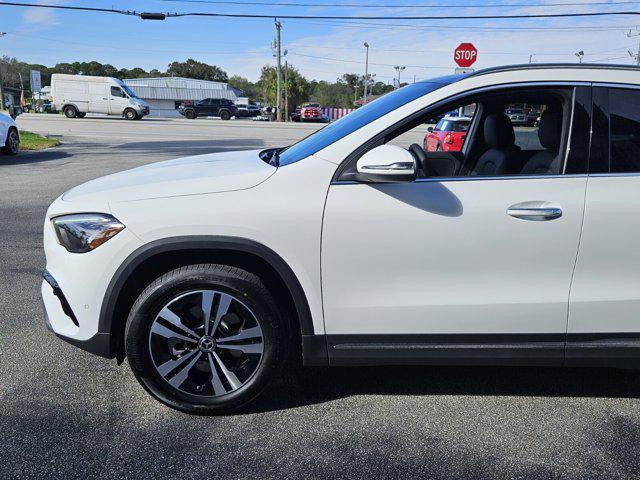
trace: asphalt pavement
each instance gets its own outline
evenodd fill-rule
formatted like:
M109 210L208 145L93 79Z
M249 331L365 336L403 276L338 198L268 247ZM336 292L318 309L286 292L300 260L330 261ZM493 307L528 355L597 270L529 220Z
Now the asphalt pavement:
M0 478L215 478L226 479L397 478L460 479L640 478L640 374L626 371L541 368L372 368L304 369L299 377L283 379L276 390L247 413L225 417L196 417L173 411L151 399L136 382L127 366L90 355L62 342L45 329L39 295L40 275L43 268L42 225L47 205L66 189L92 178L154 161L190 154L278 145L298 139L318 127L226 122L146 119L140 122L101 118L78 120L24 115L19 121L21 128L61 136L63 144L55 149L0 159Z

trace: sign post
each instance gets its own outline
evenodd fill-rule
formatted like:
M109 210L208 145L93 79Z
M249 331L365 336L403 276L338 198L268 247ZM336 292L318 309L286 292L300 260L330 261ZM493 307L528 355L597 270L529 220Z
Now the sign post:
M35 112L36 98L36 91L38 94L38 102L40 99L40 95L42 87L41 82L41 75L40 71L36 70L30 70L30 87L32 94L32 106Z
M454 51L454 60L457 65L462 68L468 68L472 66L477 60L478 52L475 46L471 43L461 43Z

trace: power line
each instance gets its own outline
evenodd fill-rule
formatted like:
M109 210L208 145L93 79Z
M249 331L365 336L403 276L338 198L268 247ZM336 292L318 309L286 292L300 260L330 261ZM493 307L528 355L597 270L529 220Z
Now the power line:
M330 20L320 20L314 21L297 20L293 19L286 22L290 23L325 26L330 25L335 25L348 28L363 29L368 29L384 27L385 29L398 30L410 30L441 31L460 30L469 31L469 26L430 25L365 22ZM555 27L503 27L473 26L474 31L522 32L559 31L591 31L598 32L603 31L638 30L638 25L617 26L611 25L600 26L594 25L593 26Z
M289 2L265 2L230 0L159 0L163 2L176 3L207 4L220 5L249 6L266 6L305 7L358 8L414 8L418 9L441 8L443 7L442 3L422 4L381 4L373 5L369 4L345 3L311 3ZM600 6L604 5L609 6L640 4L640 1L634 0L629 1L623 1L573 2L561 2L534 4L529 3L515 4L448 4L447 7L460 8L493 8L516 7L564 7L587 6Z
M338 15L288 15L266 14L219 13L209 12L160 13L152 12L138 12L134 10L121 10L93 7L87 7L0 1L0 6L8 6L53 9L72 11L85 11L99 13L111 13L134 16L138 16L144 19L162 20L167 17L203 17L226 18L263 19L313 19L352 20L471 20L529 19L564 18L619 16L640 16L640 11L625 11L603 12L521 14L499 15L473 15L463 16L459 15L427 16L414 15L410 16L360 16Z

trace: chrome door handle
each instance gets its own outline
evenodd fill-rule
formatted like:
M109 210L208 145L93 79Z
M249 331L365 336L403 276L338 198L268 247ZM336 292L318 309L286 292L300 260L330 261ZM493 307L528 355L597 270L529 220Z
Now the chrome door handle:
M561 207L547 202L525 202L513 205L507 209L507 214L515 218L532 221L546 221L555 219L561 217L563 213Z

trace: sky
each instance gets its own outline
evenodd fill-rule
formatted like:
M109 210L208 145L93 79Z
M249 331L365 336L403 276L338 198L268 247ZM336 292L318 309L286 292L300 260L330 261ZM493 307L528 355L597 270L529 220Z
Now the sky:
M638 53L640 37L628 37L629 32L640 35L640 15L584 18L508 20L358 20L354 22L314 20L282 20L282 46L289 51L285 59L309 79L333 81L344 73L365 73L365 41L369 44L369 72L385 83L391 83L396 75L394 66L403 64L402 83L449 74L454 72L453 50L462 42L472 42L478 50L477 68L519 63L537 62L578 62L575 52L584 51L584 62L617 63L630 64L635 62L628 52ZM241 75L253 81L258 79L262 65L275 63L271 46L275 35L274 19L170 18L164 21L145 21L133 16L0 6L0 32L7 32L0 40L0 53L28 62L52 66L57 63L94 60L120 67L164 70L171 61L191 58L217 65L230 75ZM101 7L141 11L243 13L278 15L457 15L584 12L633 10L640 11L640 1L610 0L608 5L569 6L555 7L547 4L562 2L603 2L599 0L348 0L252 0L267 3L304 3L305 7L208 4L205 0L42 0L37 3ZM361 5L443 5L432 8L373 8L354 6L346 8L309 6L323 3Z

